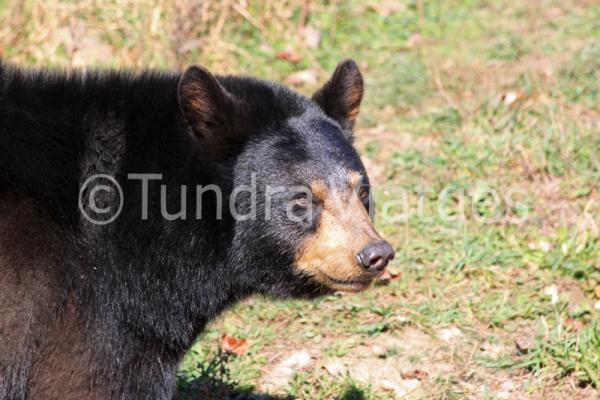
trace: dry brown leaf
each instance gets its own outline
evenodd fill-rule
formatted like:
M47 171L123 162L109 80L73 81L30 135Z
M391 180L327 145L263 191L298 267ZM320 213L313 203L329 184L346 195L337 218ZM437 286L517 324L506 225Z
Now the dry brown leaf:
M569 328L574 331L578 331L582 329L586 324L585 321L580 320L573 318L567 318L565 321L565 326Z
M421 381L425 381L429 377L428 373L422 370L418 369L409 369L411 370L402 371L400 376L404 379L417 379Z
M388 267L383 273L379 276L378 281L383 284L393 281L399 280L401 276L400 273L395 270Z
M248 348L248 343L246 339L238 339L234 337L227 334L223 334L221 338L221 349L223 352L237 354L235 355L240 355L246 352Z
M283 50L278 52L277 51L276 57L279 59L285 60L290 62L295 63L299 62L302 58L294 49L290 48L287 48Z

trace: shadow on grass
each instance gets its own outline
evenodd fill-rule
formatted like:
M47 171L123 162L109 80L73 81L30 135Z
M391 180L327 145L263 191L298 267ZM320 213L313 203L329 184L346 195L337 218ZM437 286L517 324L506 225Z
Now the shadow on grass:
M186 383L183 388L181 384L177 394L173 400L293 400L293 397L279 396L258 393L248 389L241 388L237 386L215 379L198 378Z
M181 371L178 375L178 390L173 400L294 400L295 398L291 396L272 395L268 394L254 392L251 387L244 387L231 378L228 363L231 353L219 353L209 360L198 364L190 371ZM363 390L356 386L352 385L339 396L334 398L340 400L363 400L367 398Z
M241 389L232 385L219 380L213 379L199 378L186 383L184 387L180 387L174 400L294 400L295 398L291 396L279 396L257 393L250 390ZM341 400L364 400L367 398L363 390L353 387L348 389L340 396L335 398Z
M345 391L339 399L342 400L362 400L366 399L366 397L365 392L361 389L357 387L351 387Z
M192 371L184 372L180 372L178 376L178 390L174 400L285 400L292 400L294 397L278 396L258 393L254 392L251 388L243 387L237 382L231 378L228 363L231 353L219 353L210 360L202 363L198 363Z

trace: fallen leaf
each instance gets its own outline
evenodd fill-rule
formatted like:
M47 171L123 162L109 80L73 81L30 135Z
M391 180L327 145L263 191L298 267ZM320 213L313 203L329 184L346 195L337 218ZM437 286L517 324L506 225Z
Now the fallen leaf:
M285 60L294 63L296 63L301 60L302 57L295 51L291 48L287 48L283 50L278 52L277 51L276 57L279 59Z
M391 281L395 281L400 279L401 275L398 271L389 267L384 270L384 272L378 277L378 281L383 284L387 284Z
M401 275L399 271L396 269L388 266L387 271L390 275L392 280L396 280L400 279Z
M404 379L417 379L421 381L427 380L428 376L428 373L422 370L418 369L409 369L411 370L402 371L400 376Z
M578 331L582 329L585 325L585 322L581 320L573 318L567 318L565 321L565 326L571 329L571 330Z
M234 337L227 334L223 334L221 338L221 349L223 352L237 354L235 355L240 355L246 352L248 348L248 343L246 339L238 339Z

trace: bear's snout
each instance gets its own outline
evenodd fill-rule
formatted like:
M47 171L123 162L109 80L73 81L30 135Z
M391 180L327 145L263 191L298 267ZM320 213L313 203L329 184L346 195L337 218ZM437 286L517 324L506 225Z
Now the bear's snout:
M384 240L377 240L369 243L360 251L358 252L356 256L358 264L369 273L378 274L382 272L390 261L394 258L395 254L394 250L388 242Z

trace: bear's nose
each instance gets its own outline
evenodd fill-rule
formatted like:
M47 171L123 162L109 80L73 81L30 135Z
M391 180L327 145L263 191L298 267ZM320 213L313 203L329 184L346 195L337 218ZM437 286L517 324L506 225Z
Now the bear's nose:
M390 244L383 240L379 240L368 243L356 256L359 265L371 273L378 273L384 270L390 260L394 258L395 254L394 250Z

